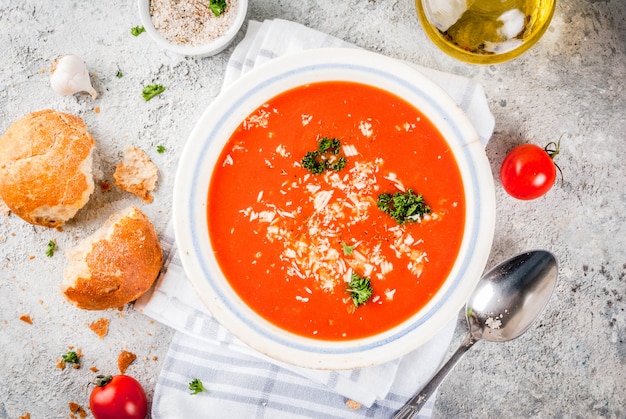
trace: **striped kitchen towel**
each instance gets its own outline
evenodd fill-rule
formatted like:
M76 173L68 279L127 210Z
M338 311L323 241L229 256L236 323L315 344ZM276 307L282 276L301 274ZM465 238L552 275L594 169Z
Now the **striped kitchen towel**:
M135 309L177 330L162 369L152 402L152 417L157 418L347 418L358 417L389 418L432 377L444 358L454 331L455 319L430 341L400 359L381 365L355 370L330 371L312 370L285 364L269 358L250 348L233 336L214 319L200 301L186 276L176 250L171 224L161 238L166 260L163 270L153 289L136 302ZM261 23L250 21L246 35L233 51L226 68L224 85L231 83L248 71L278 56L308 48L333 47L355 47L346 42L295 23L282 20L272 20ZM495 126L481 86L465 78L419 67L421 71L440 85L464 110L474 125L485 146ZM191 397L188 385L195 378L202 379L207 391ZM434 396L419 413L421 418L431 417Z

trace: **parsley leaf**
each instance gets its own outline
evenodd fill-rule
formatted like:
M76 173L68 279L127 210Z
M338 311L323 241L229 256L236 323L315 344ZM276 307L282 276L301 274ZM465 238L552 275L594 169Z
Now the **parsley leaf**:
M161 85L157 84L152 84L144 87L142 93L143 98L145 101L149 101L149 100L165 91L165 87Z
M167 149L163 146L162 145L158 145L156 148L157 152L161 154L165 152L166 150Z
M68 363L78 364L79 362L79 358L76 352L72 351L70 351L63 355L62 356L63 361L67 362Z
M307 152L301 162L303 167L315 174L321 174L328 170L339 171L344 168L347 162L346 158L342 156L338 156L341 150L340 147L340 141L335 138L322 137L318 142L318 150Z
M321 153L327 153L338 154L340 147L340 142L337 138L330 139L326 137L321 138L318 143L318 148Z
M115 75L118 78L122 78L123 75L121 71L119 70L118 70Z
M318 158L319 154L319 151L309 151L302 160L302 164L304 168L308 169L310 171L314 174L322 174L326 170L324 162Z
M47 245L47 247L45 253L47 257L52 257L56 248L56 243L52 240L50 240Z
M341 243L342 248L345 255L348 256L352 255L353 251L354 250L356 246L350 246L344 243Z
M219 17L224 12L227 7L227 5L226 0L210 0L208 6L207 6L213 13L216 17Z
M363 304L372 296L373 290L370 279L362 277L354 272L351 277L351 281L348 285L348 291L351 295L351 297L355 307Z
M346 161L345 157L339 157L338 159L333 162L328 162L327 164L328 170L332 170L337 172L344 168L347 161Z
M131 29L131 34L136 37L140 35L141 33L145 32L145 28L142 26L137 26L132 28Z
M203 392L207 392L201 380L197 378L194 378L189 384L189 389L193 392L190 394L194 395Z
M378 208L389 215L396 220L399 224L403 224L407 221L417 221L426 214L430 213L431 209L427 206L421 194L415 195L410 188L406 193L397 192L393 194L384 193L378 196L377 204Z

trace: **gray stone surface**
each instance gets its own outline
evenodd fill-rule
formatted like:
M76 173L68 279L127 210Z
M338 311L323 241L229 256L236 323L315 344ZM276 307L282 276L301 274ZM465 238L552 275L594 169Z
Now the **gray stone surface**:
M496 181L497 226L490 264L532 247L553 250L560 263L560 279L552 301L537 325L521 338L506 344L479 343L461 362L440 388L434 417L626 417L626 253L624 213L626 206L625 172L626 94L626 5L623 0L591 1L575 0L559 1L551 27L536 47L516 61L493 66L470 66L442 55L425 37L410 0L250 0L248 19L259 20L277 18L293 20L377 52L475 79L483 84L496 120L496 129L487 150ZM29 111L51 108L76 114L84 118L98 144L98 180L108 181L126 143L142 147L159 167L160 181L152 205L114 189L106 194L99 188L85 209L61 231L30 226L14 216L0 216L0 418L17 418L29 411L32 418L70 417L69 401L87 406L93 365L106 374L117 372L117 354L124 348L139 355L129 371L152 393L172 332L128 307L121 311L89 312L72 308L57 292L65 262L63 252L100 225L115 210L131 204L139 206L162 232L171 214L171 200L176 163L188 134L205 107L218 94L225 66L233 46L215 57L200 59L180 57L159 49L146 35L130 36L130 28L140 24L135 1L0 1L0 132ZM519 143L545 144L562 136L562 153L557 157L565 178L544 197L530 202L516 201L503 192L496 173L507 151ZM52 60L62 53L74 53L85 59L100 97L94 101L86 95L62 97L50 90L48 68ZM72 346L83 351L82 369L57 369L55 361ZM163 95L147 103L140 98L143 85L157 82L168 87ZM111 320L109 335L100 340L87 326L102 316ZM50 259L43 254L49 239L58 243L58 252ZM465 334L465 322L460 318L451 352ZM32 316L32 326L17 319L23 313ZM167 147L163 155L156 152L157 144Z

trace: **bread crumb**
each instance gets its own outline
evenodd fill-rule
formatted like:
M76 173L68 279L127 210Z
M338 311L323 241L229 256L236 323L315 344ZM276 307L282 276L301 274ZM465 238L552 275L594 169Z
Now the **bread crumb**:
M20 316L19 319L24 322L32 325L33 323L31 318L28 314L24 314Z
M98 114L100 113L100 109L97 105L94 109L94 111L97 115Z
M57 363L56 366L57 368L62 370L65 369L66 365L65 361L64 361L61 359L57 359L56 362Z
M121 374L124 374L129 365L136 359L136 355L132 353L125 350L124 350L119 354L118 359L118 367Z
M105 318L100 318L100 319L90 324L89 327L101 340L108 332L108 330L109 320Z
M153 201L153 197L150 193L155 189L158 173L157 168L143 151L135 147L127 146L124 151L124 159L117 166L113 176L116 185L120 188L128 192L133 193L149 203Z
M356 410L360 409L361 405L360 403L350 399L349 398L346 402L346 404L349 408L351 410Z
M68 403L71 414L70 415L71 418L77 418L77 417L82 419L87 417L87 414L83 407L81 406L77 403L74 402L70 402Z
M97 367L93 366L89 368L92 372L96 373L100 371L99 370Z
M30 413L26 412L28 413L23 414L25 415L19 416L19 418L17 419L29 419L31 418Z
M29 255L29 260L31 260L35 259L35 255L31 255L30 257Z
M99 184L100 187L103 193L110 192L111 190L111 186L109 182L107 181L101 181Z

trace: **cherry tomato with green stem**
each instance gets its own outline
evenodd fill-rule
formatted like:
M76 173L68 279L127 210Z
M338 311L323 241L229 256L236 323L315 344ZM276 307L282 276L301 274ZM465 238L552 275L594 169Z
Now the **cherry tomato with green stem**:
M145 392L140 383L132 377L126 375L106 376L99 375L96 379L90 397L90 408L93 414L96 419L145 419L147 412L147 400Z
M522 200L530 200L535 199L544 195L551 189L555 182L557 173L560 169L553 160L555 156L559 153L560 145L560 138L558 142L550 142L543 148L533 144L524 144L516 147L507 154L502 164L500 172L500 177L503 187L508 194L515 198Z

